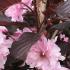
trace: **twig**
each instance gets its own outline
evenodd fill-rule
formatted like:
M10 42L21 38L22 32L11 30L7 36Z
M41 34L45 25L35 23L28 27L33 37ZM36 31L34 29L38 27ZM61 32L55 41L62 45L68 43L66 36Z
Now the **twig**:
M32 13L34 13L34 12L29 6L22 2L19 3L22 4L26 6L29 10L31 10Z
M51 39L54 39L58 32L58 30L55 30L55 31L52 36Z
M38 22L39 32L41 32L43 30L44 26L45 15L43 13L46 9L47 0L36 0L37 13ZM44 2L45 2L45 3L44 4Z

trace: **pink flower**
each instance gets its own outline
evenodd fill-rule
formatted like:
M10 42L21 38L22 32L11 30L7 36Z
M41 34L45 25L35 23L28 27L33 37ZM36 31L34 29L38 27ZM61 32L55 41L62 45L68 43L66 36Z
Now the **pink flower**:
M69 40L68 36L67 38L66 36L63 41L68 42Z
M25 13L26 13L27 10L25 10L28 9L24 4L18 3L16 4L15 4L9 7L8 8L5 12L5 15L9 17L11 17L11 21L15 21L14 22L18 21L23 22L23 16L21 16ZM31 7L32 5L31 6L32 0L22 0L22 3L24 3L28 6ZM22 8L27 8L25 9Z
M60 65L60 68L58 67L58 62L59 62L58 60L63 60L64 59L63 56L61 55L61 53L60 53L60 48L56 45L54 40L50 40L49 39L47 40L46 37L43 35L40 40L32 46L32 47L29 52L26 61L27 64L30 65L31 68L33 68L33 67L37 67L38 69L41 69L41 70L68 70L68 69L66 69L66 68L62 69L63 67L61 67L61 65ZM57 67L56 66L57 65ZM58 67L58 68L57 67ZM59 68L59 69L58 68Z
M68 42L69 38L64 35L66 34L60 34L60 39L63 39L64 42Z
M64 38L65 36L65 34L60 34L60 39Z
M13 40L11 38L7 39L6 38L6 34L5 36L2 32L7 30L4 26L0 26L0 69L4 69L4 65L7 59L7 55L11 52L9 52L9 48L10 48L13 42Z
M15 4L11 6L5 11L5 15L12 18L10 19L15 22L18 21L22 22L23 20L22 13L23 15L23 9L21 8L23 8L22 4L18 3L19 4Z

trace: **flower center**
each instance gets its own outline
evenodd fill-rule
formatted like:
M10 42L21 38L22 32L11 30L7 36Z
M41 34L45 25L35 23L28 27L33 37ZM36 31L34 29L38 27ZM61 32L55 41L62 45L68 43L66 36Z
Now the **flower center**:
M45 53L46 52L41 52L40 55L40 57L44 58L46 56Z

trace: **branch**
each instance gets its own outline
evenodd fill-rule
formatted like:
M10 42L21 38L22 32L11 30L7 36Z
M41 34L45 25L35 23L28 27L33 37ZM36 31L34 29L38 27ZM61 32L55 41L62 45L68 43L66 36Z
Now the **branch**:
M47 0L36 0L37 13L38 18L37 16L38 20L38 27L44 29L40 26L43 24L44 24L45 15L42 13L47 10L46 9Z
M9 26L13 25L18 26L27 26L29 25L22 22L12 22L0 21L0 26Z
M58 32L58 30L55 30L55 31L52 36L51 39L54 39Z
M44 18L45 17L43 13L46 9L46 6L47 0L36 0L36 2L37 12L39 17L38 17L41 24L43 22Z

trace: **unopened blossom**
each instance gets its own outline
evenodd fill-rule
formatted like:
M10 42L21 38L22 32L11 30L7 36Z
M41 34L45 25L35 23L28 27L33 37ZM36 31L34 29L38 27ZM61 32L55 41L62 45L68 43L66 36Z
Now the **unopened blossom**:
M48 39L48 41L44 35L43 35L39 41L38 39L38 42L33 45L30 50L27 57L26 62L29 66L30 65L31 68L36 67L39 69L44 70L67 70L69 69L63 67L57 63L60 61L58 60L62 60L65 58L61 55L60 50L60 49L55 43L55 41L51 40ZM60 66L58 68L58 64ZM57 66L56 66L56 65L57 65Z
M0 70L5 68L4 67L4 66L7 59L7 55L11 52L9 52L9 48L10 48L13 42L13 40L11 38L7 39L6 40L6 35L3 34L3 31L7 31L7 30L4 26L0 26Z

